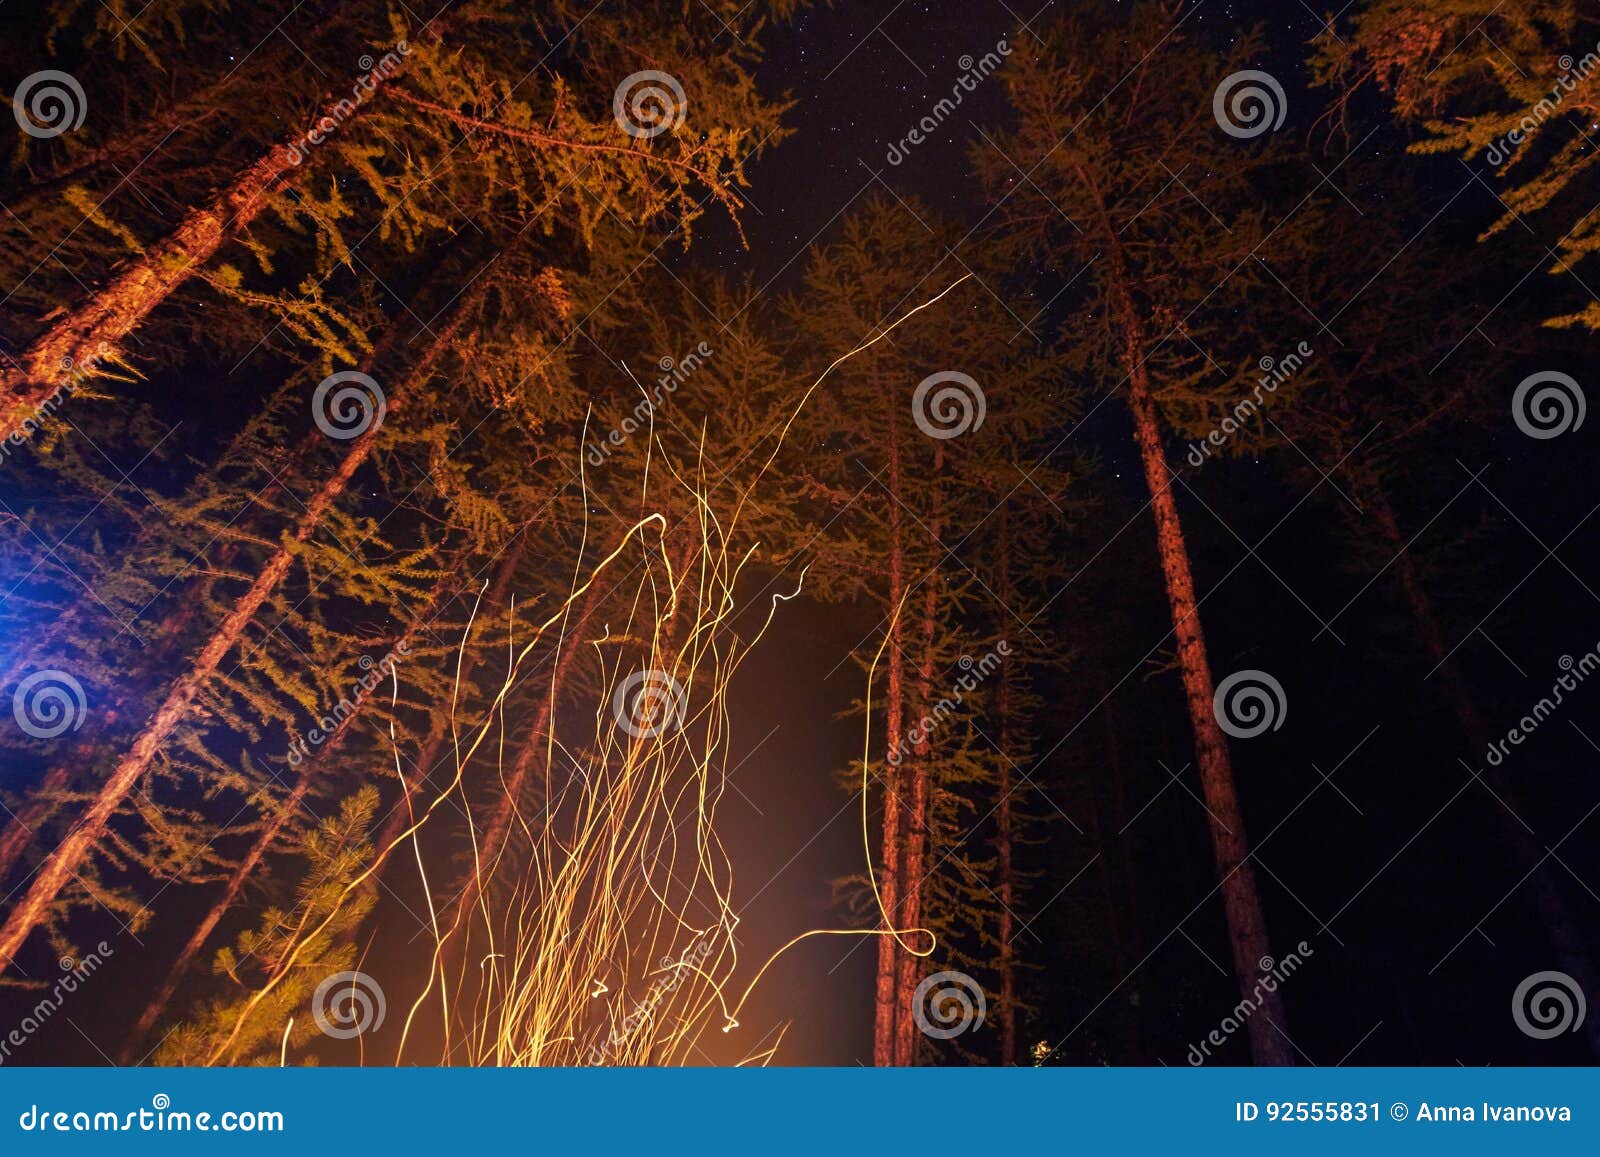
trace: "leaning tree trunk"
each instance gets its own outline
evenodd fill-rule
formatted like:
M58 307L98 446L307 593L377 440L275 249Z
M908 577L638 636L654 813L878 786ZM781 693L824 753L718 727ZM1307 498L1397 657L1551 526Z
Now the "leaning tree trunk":
M356 701L353 710L314 757L317 762L304 768L291 792L260 831L255 842L235 867L225 886L191 934L154 997L147 1004L129 1040L127 1050L135 1048L144 1039L167 1006L218 924L237 901L242 891L298 811L309 792L316 768L326 766L350 735L352 722L373 699L373 694ZM427 607L414 618L392 648L403 652L425 624L433 620L456 589L454 578L447 576L435 589ZM127 1063L128 1050L122 1063Z
M351 445L338 467L306 505L290 544L281 545L264 564L258 576L193 660L188 671L170 686L163 701L125 755L118 762L76 825L43 863L28 890L0 928L0 972L9 967L27 936L44 920L57 896L100 842L114 813L143 777L161 746L183 719L224 658L242 638L248 625L289 573L300 547L308 542L334 504L343 495L358 467L371 455L382 424L374 421ZM407 378L406 388L397 389L387 403L391 416L405 404L410 385L421 381L461 326L466 310L459 307L451 322L440 331Z
M1494 809L1510 854L1526 878L1532 877L1537 908L1558 964L1588 993L1600 992L1600 976L1583 933L1536 837L1520 819L1525 810L1518 790L1502 766L1486 765L1483 775L1502 804ZM1490 743L1488 732L1478 712L1465 675L1447 648L1429 595L1411 557L1387 493L1379 481L1356 478L1352 487L1372 513L1381 535L1396 553L1396 574L1428 656L1434 661L1465 737L1476 751L1487 752ZM1585 1017L1582 1027L1591 1052L1600 1057L1600 1016Z
M499 858L518 813L518 803L534 767L547 748L545 738L551 723L554 706L579 648L575 645L561 648L556 656L549 683L541 698L533 723L504 782L504 792L486 828L476 858L482 870L470 872L452 904L455 914L452 924L464 920L481 893L484 873L490 871ZM588 591L568 635L575 638L583 634L603 595L598 581Z
M1177 654L1196 745L1196 754L1224 902L1236 978L1244 998L1258 1006L1247 1022L1252 1054L1257 1065L1294 1065L1294 1059L1284 1034L1286 1020L1281 994L1257 988L1263 961L1271 960L1271 951L1235 785L1228 746L1213 711L1214 686L1196 602L1195 589L1140 344L1136 336L1129 336L1126 347L1130 407L1156 525L1157 541L1177 644Z
M450 722L446 720L434 722L413 766L413 777L401 785L400 794L385 820L373 848L381 854L395 844L412 820L412 802L431 777L432 770L439 761L445 743L451 734ZM488 606L498 609L504 601L527 546L526 532L522 531L508 548L487 594ZM454 682L458 686L467 684L482 652L465 640ZM387 858L373 878L373 887L381 880L382 868L395 861Z
M232 237L249 226L268 206L272 194L292 183L309 165L297 163L297 151L280 144L239 173L230 185L208 203L190 210L172 233L153 244L89 298L51 324L0 375L0 440L20 432L31 411L37 411L73 374L90 373L97 364L120 357L120 344ZM319 111L313 125L330 119L342 124L361 113L398 73L385 77L373 73L366 100L351 109L348 97L332 98Z
M247 853L236 866L222 892L198 923L166 975L159 989L147 1004L132 1032L122 1057L122 1064L130 1063L132 1052L147 1035L171 1001L179 986L224 916L234 905L247 883L304 801L311 785L312 771L307 768L271 819L264 825ZM346 731L342 727L330 743L330 748Z

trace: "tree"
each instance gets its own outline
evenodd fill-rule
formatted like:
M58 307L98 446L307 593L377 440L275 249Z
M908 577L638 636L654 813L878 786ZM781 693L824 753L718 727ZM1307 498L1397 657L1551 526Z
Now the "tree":
M1018 126L975 156L991 196L1024 243L1064 281L1081 269L1083 289L1061 329L1067 364L1087 369L1124 397L1148 490L1182 680L1212 837L1237 981L1246 999L1252 999L1260 960L1272 956L1226 738L1213 711L1215 686L1199 613L1199 599L1164 446L1163 410L1213 372L1200 342L1221 322L1219 302L1238 292L1252 258L1272 253L1260 177L1272 154L1227 136L1212 115L1212 95L1223 79L1244 69L1257 45L1247 38L1221 56L1187 41L1168 10L1148 3L1103 24L1071 19L1056 26L1041 45L1025 44L1011 57L1008 87ZM1274 991L1248 1023L1257 1064L1290 1064L1281 997Z
M1396 118L1424 134L1410 146L1418 154L1457 154L1468 167L1480 161L1503 185L1495 194L1503 211L1482 235L1483 240L1503 233L1527 217L1543 217L1560 230L1549 274L1566 274L1600 248L1600 221L1583 190L1599 156L1593 142L1594 123L1600 111L1600 20L1575 0L1539 0L1507 5L1490 0L1445 0L1420 8L1403 0L1372 0L1329 20L1311 59L1317 83L1337 90L1333 115L1345 116L1353 95L1371 83L1389 100ZM1585 296L1578 310L1548 318L1546 325L1600 330L1600 305Z

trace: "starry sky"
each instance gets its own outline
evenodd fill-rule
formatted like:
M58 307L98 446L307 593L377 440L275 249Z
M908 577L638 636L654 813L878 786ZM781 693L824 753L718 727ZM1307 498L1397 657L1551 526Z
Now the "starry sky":
M872 4L812 5L766 35L769 52L757 75L768 91L787 91L797 103L787 119L795 134L753 166L743 223L748 251L724 217L709 224L695 244L695 258L716 263L726 272L785 288L803 264L803 252L817 238L825 239L851 205L881 182L899 196L915 196L938 212L974 220L980 203L968 162L969 150L1006 117L1004 93L996 79L979 80L954 113L897 165L888 163L888 150L954 89L965 72L963 57L980 58L1002 39L1015 46L1080 0L911 0L879 0ZM1262 26L1272 47L1264 62L1292 93L1305 80L1305 42L1321 27L1317 17L1297 0L1199 1L1184 25L1197 37L1223 45L1248 28ZM1123 7L1119 0L1096 0L1096 7Z

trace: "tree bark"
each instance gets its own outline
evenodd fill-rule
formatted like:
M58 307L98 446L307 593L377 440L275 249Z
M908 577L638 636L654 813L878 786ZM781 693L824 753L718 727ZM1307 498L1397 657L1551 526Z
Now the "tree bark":
M478 862L487 872L499 857L517 813L517 804L527 783L529 775L546 748L543 740L551 723L553 708L579 648L574 645L565 647L557 654L546 694L542 695L533 723L505 781L505 791L491 818L478 849ZM603 595L602 588L597 582L584 597L578 614L568 635L575 640L583 634ZM482 881L480 872L469 873L453 905L458 921L468 912L481 893Z
M1016 897L1013 856L1014 828L1011 765L1011 678L1010 663L1002 661L996 695L997 741L1000 754L996 842L997 847L998 894L1000 902L998 937L999 946L1001 1057L1002 1065L1015 1065L1018 1059L1016 1021L1015 953L1012 941L1015 932L1012 914ZM1003 608L1009 606L1011 598L1011 571L1009 507L1003 503L999 512L997 600Z
M239 173L229 187L208 203L190 210L172 233L150 246L88 299L53 323L0 373L0 440L22 431L23 422L75 374L90 373L98 363L121 360L120 343L234 235L248 227L268 205L271 194L291 183L307 166L297 162L298 152L287 145L278 145ZM330 119L342 124L361 114L399 73L385 77L373 72L367 98L351 110L348 96L329 98L311 124Z
M909 820L903 866L902 927L915 928L921 923L921 894L928 855L928 818L931 748L920 726L909 764ZM897 961L897 1011L895 1063L900 1066L915 1065L917 1057L917 1021L914 1014L915 992L922 975L923 958L903 951ZM929 717L934 700L933 683L937 618L937 570L925 578L921 628L921 653L917 674L917 699ZM929 529L937 551L942 525L942 514L937 497ZM943 442L935 444L934 475L936 479L943 467Z
M309 790L313 772L307 768L271 820L263 826L256 840L230 876L224 889L197 925L167 973L162 985L147 1004L132 1032L121 1062L127 1065L133 1051L146 1036L171 1001L179 986L224 916L232 907L257 868L276 842L283 829L298 810ZM345 733L342 727L333 740Z
M316 765L308 764L302 771L294 787L270 820L264 824L256 840L235 868L222 892L195 928L168 973L160 989L147 1005L129 1039L128 1050L134 1049L142 1041L170 1002L178 987L222 919L232 908L244 888L309 794L316 767L325 766L351 734L351 723L371 700L369 696L356 702L351 713L315 755ZM437 585L427 607L416 616L396 644L395 649L404 649L422 628L436 617L456 588L453 577L448 576Z
M1195 589L1139 342L1133 337L1126 344L1129 396L1137 442L1152 501L1157 540L1176 638L1178 659L1196 745L1196 755L1223 896L1236 978L1244 998L1258 1006L1246 1020L1253 1058L1258 1065L1294 1065L1294 1059L1286 1038L1286 1016L1280 992L1257 989L1263 961L1272 959L1263 911L1249 856L1248 843L1233 776L1227 743L1213 712L1214 686L1196 602Z
M352 442L341 463L307 504L290 543L281 546L269 557L255 580L193 660L188 671L170 686L164 699L128 751L116 764L78 823L42 865L30 887L0 928L0 972L9 967L26 938L45 918L56 897L97 846L112 816L145 774L162 744L179 724L223 660L241 638L254 617L291 570L299 546L308 542L336 501L342 496L359 466L364 463L375 447L382 423L375 422ZM390 417L403 406L411 384L422 381L432 364L454 338L466 311L459 308L407 376L407 388L397 389L387 403Z
M897 927L901 869L900 824L902 777L897 746L904 736L904 681L902 634L898 612L905 587L902 520L899 507L900 475L898 436L898 408L885 395L885 408L888 414L888 476L892 499L889 512L889 575L888 604L891 616L885 708L886 736L882 830L882 871L879 881L880 900L889 925L878 938L874 1012L874 1065L885 1068L895 1063L897 937L887 933Z
M408 802L429 779L451 730L447 722L433 727L419 752L411 779L401 787L401 794L387 816L374 847L380 851L391 846L410 823L411 811ZM514 543L510 544L487 593L487 603L492 608L501 608L527 547L526 530L519 532ZM466 646L461 656L457 678L461 684L467 684L481 654L478 648ZM380 875L374 874L375 885Z

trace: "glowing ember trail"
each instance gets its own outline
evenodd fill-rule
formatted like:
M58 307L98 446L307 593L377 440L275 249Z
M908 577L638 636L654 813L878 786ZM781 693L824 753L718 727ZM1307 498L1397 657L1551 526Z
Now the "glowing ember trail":
M501 685L484 720L456 741L455 775L342 892L346 899L367 883L393 854L414 858L425 887L433 941L426 982L409 1007L393 1061L500 1066L597 1065L678 1065L705 1060L704 1035L740 1031L740 1015L772 963L796 944L818 936L888 936L919 957L935 949L930 930L893 927L878 891L868 824L870 721L863 748L861 798L863 850L878 909L878 928L803 930L755 964L741 959L732 864L716 827L733 733L726 699L734 674L795 590L770 596L759 629L746 641L733 631L735 589L760 546L737 538L740 513L774 460L794 417L832 370L953 290L964 277L835 361L806 390L749 488L722 517L707 499L701 460L683 470L659 448L646 468L641 508L650 509L652 471L660 471L698 514L670 543L668 517L652 512L635 522L509 657ZM578 750L561 743L553 725L543 731L541 804L531 809L515 799L511 836L489 857L478 841L484 828L464 787L476 759L504 779L505 704L541 647L576 648L611 692L593 706L593 740ZM444 807L472 818L472 871L466 887L442 897L432 884L418 836ZM208 1064L228 1064L242 1024L335 918L339 904L314 926L302 927L268 982L243 1006L230 1036L209 1057ZM599 590L622 615L594 639L569 636L576 606ZM410 1040L431 1016L444 1025L441 1056L407 1057ZM781 1043L782 1031L760 1033L740 1063L766 1063Z

